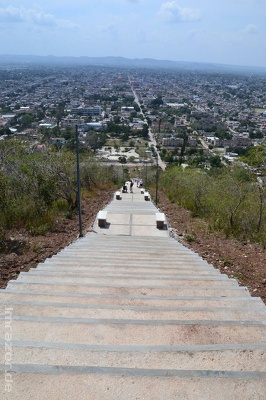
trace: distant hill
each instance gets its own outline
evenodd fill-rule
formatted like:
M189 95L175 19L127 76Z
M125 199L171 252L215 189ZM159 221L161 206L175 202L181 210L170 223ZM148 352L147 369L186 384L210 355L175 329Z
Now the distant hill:
M22 55L14 55L0 54L0 64L23 64L56 65L62 65L83 66L87 65L98 66L127 67L128 68L140 67L145 68L168 69L174 69L192 71L221 72L247 72L266 73L266 68L256 67L238 66L222 64L191 62L164 60L160 60L148 58L139 59L139 58L132 59L121 57L89 57L85 56L79 57L62 57L50 56Z

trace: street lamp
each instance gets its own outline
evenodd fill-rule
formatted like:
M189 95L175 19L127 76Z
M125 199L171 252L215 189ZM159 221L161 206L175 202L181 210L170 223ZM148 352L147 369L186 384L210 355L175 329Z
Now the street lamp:
M157 151L156 154L156 195L155 202L157 206L158 200L158 183L159 173L158 164L158 160L159 156Z
M156 160L156 191L155 202L157 206L158 200L158 187L159 171L159 167L158 169L159 165L158 163L159 155L157 150L156 153L156 158L155 156ZM148 150L146 150L145 153L151 153L149 154L153 153L152 151ZM147 166L146 167L147 169ZM147 177L146 178L147 180Z
M148 160L146 156L145 154L144 164L145 162L145 187L147 187L147 170L148 164L147 166ZM145 153L148 154L152 154L152 151L150 150L146 150Z
M145 158L143 161L142 167L143 167L142 177L143 183L145 188L147 188L147 163Z
M78 125L76 125L75 135L76 143L76 163L77 183L77 201L78 205L79 223L79 237L83 237L82 228L82 222L81 203L81 193L80 178L80 174L79 155L79 149L78 130Z

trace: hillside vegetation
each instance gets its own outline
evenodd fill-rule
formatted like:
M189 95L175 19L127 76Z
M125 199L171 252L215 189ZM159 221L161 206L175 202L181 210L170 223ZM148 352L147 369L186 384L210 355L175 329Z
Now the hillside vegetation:
M30 151L29 147L13 140L0 142L1 165L0 174L0 237L4 238L8 230L26 230L33 235L45 234L53 229L59 216L70 219L77 210L77 185L76 158L74 153L70 151L62 151L36 152ZM87 153L81 154L80 163L80 169L82 196L87 197L95 188L108 187L116 182L118 178L112 166L104 167L97 163L94 157Z
M208 171L188 168L184 170L180 167L174 167L168 170L161 178L161 183L164 188L171 202L176 202L181 206L191 211L193 216L197 216L203 218L208 222L209 230L221 232L229 237L233 237L245 241L255 242L261 244L264 248L266 244L266 192L263 183L250 171L238 166L210 170Z
M159 186L159 208L166 213L171 231L176 239L183 242L224 273L237 279L240 284L248 287L253 295L259 295L266 301L266 279L265 272L266 254L264 249L266 244L266 212L265 190L262 183L255 175L240 167L213 169L209 171L175 166L160 173ZM5 287L8 281L17 277L21 270L26 271L56 253L77 238L78 230L76 160L75 154L70 151L31 152L27 146L10 140L0 143L1 164L0 179L0 251L1 287ZM84 233L89 231L98 211L109 202L116 188L121 186L124 179L135 175L136 168L101 165L90 153L80 153L80 164L83 226ZM155 191L155 168L151 167L145 170L148 188L154 197Z

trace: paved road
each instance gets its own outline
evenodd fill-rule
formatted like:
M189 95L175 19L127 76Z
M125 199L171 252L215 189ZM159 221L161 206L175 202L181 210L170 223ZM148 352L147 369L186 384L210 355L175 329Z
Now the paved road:
M148 125L147 119L145 114L143 113L139 99L137 94L132 85L131 84L131 88L134 98L134 100L140 108L142 115L144 119L144 122ZM155 149L157 149L157 143L155 138L154 137L151 127L149 126L148 134L149 136L150 143ZM166 166L166 165L161 158L159 152L156 150L156 152L158 159L158 163L159 167L163 170L165 170Z

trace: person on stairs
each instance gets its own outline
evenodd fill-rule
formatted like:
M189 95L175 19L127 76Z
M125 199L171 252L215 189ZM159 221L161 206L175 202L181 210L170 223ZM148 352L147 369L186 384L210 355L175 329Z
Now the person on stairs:
M128 191L127 182L125 182L122 188L122 193L127 193Z

